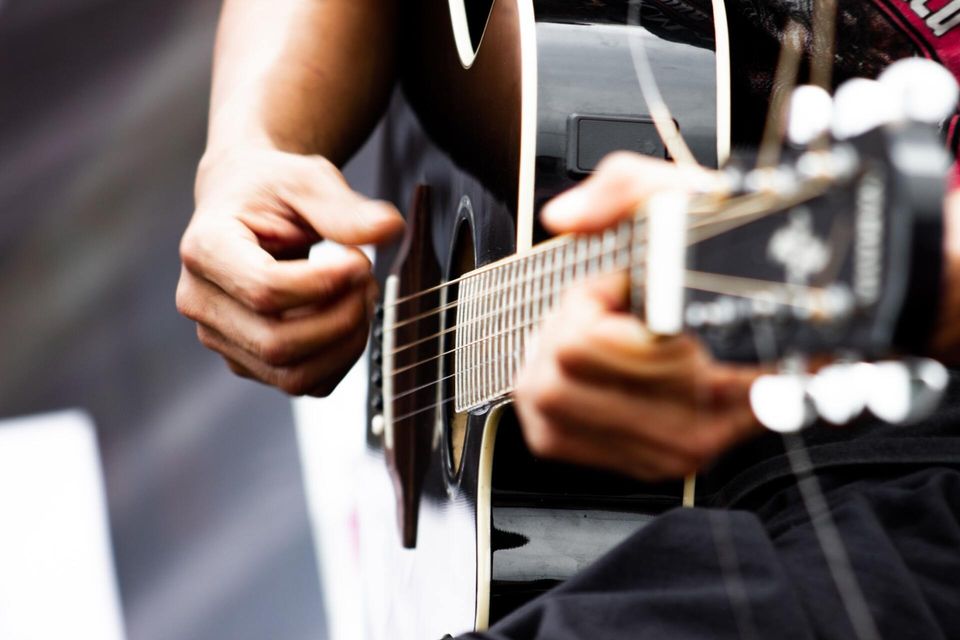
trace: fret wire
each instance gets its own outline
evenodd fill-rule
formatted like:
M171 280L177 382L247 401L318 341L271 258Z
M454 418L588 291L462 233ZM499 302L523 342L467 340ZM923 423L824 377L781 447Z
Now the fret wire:
M602 250L602 238L598 235L591 235L589 241L591 258L590 259L590 276L594 275L599 272L601 259L600 254Z
M501 333L507 326L506 318L504 314L504 305L497 304L497 331L499 335L496 340L496 351L498 355L503 353L506 347L507 337ZM507 371L502 359L498 359L496 368L497 372L497 383L499 387L508 384ZM507 279L505 272L501 272L499 277L501 284Z
M485 307L486 299L486 289L484 280L487 272L480 273L477 286L479 291L476 311L478 320L475 324L475 340L471 362L481 362L487 360L484 352L484 348L487 341L483 339L485 337L484 326L483 326L486 319L486 311ZM479 393L482 388L483 367L476 367L474 370L473 388L475 393ZM479 400L478 396L475 400Z
M495 333L492 329L494 305L494 296L489 293L491 286L493 270L487 272L485 287L487 293L485 297L484 314L488 316L481 327L482 331L486 334ZM488 340L483 342L481 353L481 358L488 359L493 351L493 346L492 341ZM493 386L493 380L488 369L484 375L483 383L488 386Z
M692 233L687 245L693 245L740 226L778 212L770 210L773 197L763 194L752 196L743 196L730 201L726 210L703 219L689 227L691 232L700 231L699 235ZM506 258L499 265L484 267L478 273L473 272L407 297L409 299L464 280L477 277L488 270L495 270L520 261L524 257L548 250L554 247L564 248L565 253L569 247L576 250L584 236L573 236L561 242L548 242L546 247L540 248L519 257ZM455 301L396 323L390 328L397 328L424 318L457 305L462 301ZM824 188L813 185L802 194L793 198L788 202L798 202L811 197ZM642 228L644 223L643 216L637 215L620 224ZM397 306L403 302L398 301L391 306Z
M548 255L546 254L540 257L540 267L542 275L540 281L541 290L545 289L547 291L539 299L539 319L542 320L546 315L549 309L549 283L545 281L545 276L547 276L548 263L547 262Z
M533 292L534 302L532 308L532 314L534 319L539 322L542 316L541 309L543 301L541 297L542 289L542 255L538 255L533 258Z
M554 260L553 287L553 307L556 308L559 304L560 292L562 288L563 278L562 266L565 255L565 245L556 248Z
M519 291L516 282L518 278L519 270L519 261L512 266L510 273L510 280L512 285L510 289L510 305L507 311L507 327L506 331L509 342L509 348L506 354L508 356L507 365L508 370L513 371L513 362L509 358L509 354L512 354L516 348L518 343L518 338L515 331L511 330L511 327L516 324L516 310L518 305ZM510 383L514 384L514 376L511 372L510 379Z
M477 291L475 294L474 313L470 314L478 319L473 324L471 331L473 336L470 345L470 356L469 361L474 362L483 361L479 353L482 334L480 323L482 321L483 315L481 307L484 290L482 284L482 274L478 274L478 279L476 285ZM480 368L474 366L471 370L472 384L473 390L479 387Z
M466 330L465 337L464 351L467 362L476 362L476 359L472 358L473 353L472 346L474 342L474 336L475 324L472 320L474 316L474 310L477 300L478 279L474 277L471 283L472 294L468 304L466 317L470 319L469 325ZM468 368L466 372L472 376L473 370Z
M525 348L525 338L524 331L529 300L529 290L527 278L527 270L528 262L525 260L520 262L519 271L522 284L519 290L520 299L516 313L517 324L515 328L517 338L513 353L514 359L512 367L519 368L519 361L518 354L522 352Z
M460 349L462 338L462 333L455 333L454 348L456 349L455 358L456 367L454 375L458 372L463 370L466 365L466 356L462 349ZM464 280L457 292L465 292L469 291L470 284L470 280ZM461 313L465 314L466 312L464 307L461 306L457 308L457 313L455 327L461 322ZM449 332L450 327L443 330Z
M492 325L495 336L501 328L499 309L501 305L495 304ZM502 384L499 365L492 368L493 384L495 388L499 388ZM495 289L499 286L500 270L492 270L493 288ZM498 354L500 348L499 339L494 339L493 352Z

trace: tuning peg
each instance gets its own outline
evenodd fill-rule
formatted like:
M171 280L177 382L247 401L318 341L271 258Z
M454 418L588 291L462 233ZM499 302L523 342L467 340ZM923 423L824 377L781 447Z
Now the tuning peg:
M831 123L833 107L833 100L827 92L820 87L812 85L804 85L796 88L791 95L788 113L787 136L791 143L802 147L806 146L829 131Z
M923 358L912 358L901 361L882 362L871 365L870 380L866 404L868 409L879 418L892 424L908 424L922 420L932 414L939 404L949 381L949 375L944 366L935 360Z
M785 373L760 376L752 383L749 396L752 410L759 422L768 429L780 433L789 433L796 432L811 424L816 417L816 411L812 400L806 389L808 376L802 374Z
M893 62L879 77L879 82L887 87L896 99L896 103L901 111L900 118L936 125L955 112L960 92L957 82L952 73L938 63L924 58L912 57Z
M807 389L821 418L834 425L845 425L864 411L869 393L869 378L871 364L842 362L828 365L820 369L811 379Z
M834 97L834 105L831 129L835 139L842 140L852 138L899 119L898 98L889 85L873 80L857 78L845 82L838 88Z

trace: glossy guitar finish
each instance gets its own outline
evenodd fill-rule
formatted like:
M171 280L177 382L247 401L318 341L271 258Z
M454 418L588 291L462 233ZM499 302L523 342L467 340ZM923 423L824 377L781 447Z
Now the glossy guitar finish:
M628 2L504 1L421 0L407 4L401 60L403 84L386 125L386 174L397 179L384 192L409 214L410 231L386 286L388 300L398 300L529 247L545 235L534 220L541 204L586 175L603 155L618 148L665 156L636 81L629 38L643 38L659 84L689 145L702 163L716 167L718 150L714 38L709 2L646 1L642 21L650 30L628 25ZM389 467L390 484L382 476L369 478L370 509L398 526L373 536L361 531L362 553L378 560L366 563L378 576L368 594L383 627L371 629L373 636L426 639L483 627L588 564L654 514L679 502L678 486L651 487L606 474L534 460L526 450L509 406L500 402L463 415L454 413L452 379L454 334L456 286L381 309L373 330L368 442L371 456ZM422 326L401 323L447 305L451 309ZM386 344L384 326L397 327ZM376 515L362 520L361 529L371 527Z

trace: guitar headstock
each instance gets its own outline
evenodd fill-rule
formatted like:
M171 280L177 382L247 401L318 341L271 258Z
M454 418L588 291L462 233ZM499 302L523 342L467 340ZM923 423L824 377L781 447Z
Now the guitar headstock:
M817 416L841 423L868 409L880 417L893 422L914 420L937 405L935 397L946 385L946 373L939 364L925 360L875 362L924 351L936 317L940 292L944 188L950 160L935 126L957 106L957 86L948 72L928 61L913 59L893 65L880 81L854 80L840 87L834 99L815 87L799 87L791 102L787 133L792 144L776 166L746 170L727 169L729 188L726 194L697 196L687 207L687 261L684 279L683 327L702 336L716 357L725 360L776 363L782 373L759 379L754 395L755 412L769 427L784 430L800 428ZM837 361L817 374L808 374L810 360L823 361L824 357ZM649 246L658 246L653 215L649 216ZM657 315L654 298L647 297L645 315ZM850 391L838 400L837 384Z

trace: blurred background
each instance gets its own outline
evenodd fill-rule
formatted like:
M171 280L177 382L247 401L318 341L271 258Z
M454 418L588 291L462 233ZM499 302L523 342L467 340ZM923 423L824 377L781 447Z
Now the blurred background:
M278 393L232 377L219 358L199 347L192 324L175 313L174 293L179 271L177 244L192 211L192 175L203 148L212 46L219 1L209 0L0 0L0 418L81 406L95 419L105 473L111 531L127 636L131 640L283 638L324 638L324 617L289 400Z

